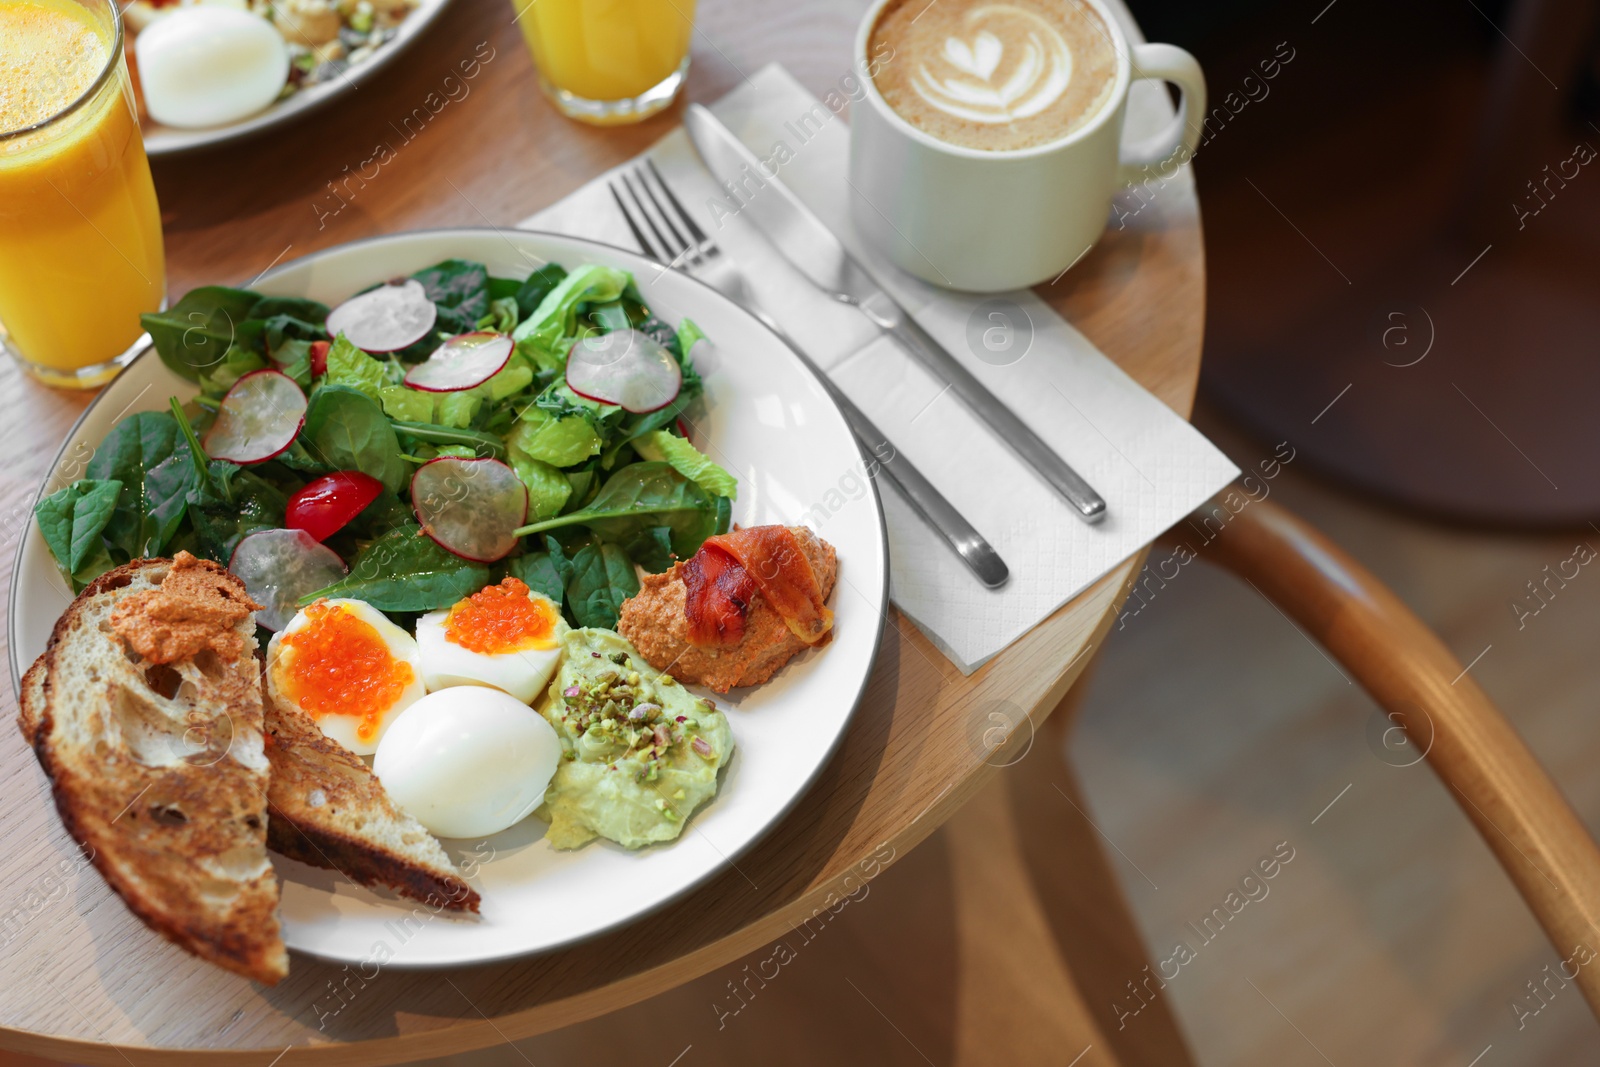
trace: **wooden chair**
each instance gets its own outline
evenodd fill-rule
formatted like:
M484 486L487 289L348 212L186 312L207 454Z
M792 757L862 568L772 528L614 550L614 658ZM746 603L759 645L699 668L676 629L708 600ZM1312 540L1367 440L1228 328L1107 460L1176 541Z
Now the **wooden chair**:
M1272 502L1251 503L1235 513L1215 502L1195 515L1223 528L1197 555L1249 582L1326 649L1361 684L1430 763L1478 830L1563 958L1578 944L1600 944L1600 850L1565 798L1505 718L1435 635L1383 584L1318 532ZM962 986L987 991L962 1022L974 1034L1006 1033L1018 999L1054 997L1047 1021L1035 1012L1032 1035L1013 1036L1015 1062L1067 1062L1083 1047L1082 1067L1169 1067L1194 1063L1164 998L1155 998L1136 1026L1121 1027L1113 1004L1128 1001L1127 981L1155 963L1146 953L1099 839L1090 825L1058 802L1063 776L1075 806L1088 808L1058 760L1019 760L947 824L957 899L1007 899L1004 920L978 905L960 912L958 942L972 976ZM1072 698L1042 728L1041 746L1060 753L1072 716ZM1039 974L995 977L987 959L1040 959ZM1580 969L1574 982L1600 1017L1600 969ZM1056 1056L1031 1057L1027 1046L1049 1041ZM1047 931L1054 953L1040 952L1040 934ZM983 1056L958 1057L956 1063L983 1063ZM1166 548L1175 549L1181 539L1169 533Z

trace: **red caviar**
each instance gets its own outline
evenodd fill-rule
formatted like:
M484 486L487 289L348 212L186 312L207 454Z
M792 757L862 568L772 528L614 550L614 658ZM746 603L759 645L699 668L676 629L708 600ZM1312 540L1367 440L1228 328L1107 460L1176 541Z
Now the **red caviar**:
M447 640L472 652L490 655L555 647L556 610L545 598L532 599L528 585L513 577L507 577L500 584L488 586L453 606L443 624Z
M315 718L331 714L358 717L357 736L365 742L374 738L381 718L416 678L411 664L395 658L379 631L344 606L320 601L306 608L307 625L281 637L279 686L290 699Z

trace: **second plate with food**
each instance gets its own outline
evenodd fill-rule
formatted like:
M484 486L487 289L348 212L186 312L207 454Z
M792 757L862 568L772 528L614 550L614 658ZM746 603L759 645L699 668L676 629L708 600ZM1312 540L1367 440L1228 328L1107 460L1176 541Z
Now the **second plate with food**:
M693 346L693 362L705 385L693 438L739 482L730 520L739 527L806 525L838 553L831 643L803 651L764 684L711 696L724 711L736 745L715 798L693 815L676 841L632 851L600 839L570 852L551 847L543 820L531 818L482 839L445 839L446 850L482 896L481 914L465 917L357 887L340 874L273 857L282 878L283 937L290 948L330 960L416 967L469 964L546 951L633 921L725 869L800 800L841 739L864 690L878 647L887 599L887 550L880 502L848 427L821 386L786 346L753 317L708 287L626 251L559 235L510 230L461 229L395 235L342 246L278 267L252 286L268 296L311 298L333 306L370 287L452 259L483 263L493 277L522 278L552 262L569 270L591 263L630 271L645 305L668 324L690 319L710 339ZM53 492L80 477L111 428L133 412L167 410L170 396L188 402L197 389L150 352L133 363L90 407L63 446L44 492ZM10 610L14 680L44 650L54 619L72 597L35 523L19 551Z
M340 98L359 102L353 91L401 54L428 29L450 0L408 0L404 3L384 0L392 25L373 28L374 10L370 1L337 3L312 0L307 3L286 4L282 18L296 17L307 23L332 21L331 29L309 29L319 43L314 50L295 44L301 50L292 58L290 75L293 91L262 109L237 120L192 128L165 125L148 114L142 84L140 115L145 149L150 158L166 156L221 144L299 119L310 111ZM418 106L415 118L409 113L399 120L402 137L409 140L444 106L475 78L483 63L494 59L494 48L481 44L475 53L463 55L443 84ZM136 84L145 74L138 66L136 16L125 10L125 47ZM217 28L206 25L173 41L169 51L182 52L204 42ZM165 96L186 91L184 75L158 70ZM247 5L219 3L224 15L236 18ZM146 4L140 10L157 17L174 6ZM352 30L351 21L364 19L365 33ZM237 71L239 78L254 78L250 71ZM286 33L292 44L299 40L292 31ZM228 39L227 44L237 52L239 43ZM300 85L298 80L310 77L318 80ZM338 56L318 62L318 56Z

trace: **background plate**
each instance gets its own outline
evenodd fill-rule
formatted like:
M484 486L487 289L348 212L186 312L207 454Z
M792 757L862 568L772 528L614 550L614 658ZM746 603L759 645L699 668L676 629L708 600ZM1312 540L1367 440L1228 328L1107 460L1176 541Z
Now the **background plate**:
M799 799L841 739L865 686L877 649L887 601L887 551L880 502L845 422L820 385L785 345L753 317L704 285L622 250L574 238L523 230L434 230L372 239L312 255L277 268L254 286L265 293L311 297L332 305L372 283L455 257L484 261L494 275L522 277L545 262L613 264L631 270L646 301L668 323L693 317L715 344L698 346L694 360L706 379L705 414L695 438L740 480L732 518L740 524L807 523L838 549L839 581L832 599L838 638L824 650L803 653L766 685L721 699L737 743L718 797L693 817L678 842L634 853L600 840L576 852L558 853L542 841L545 824L534 818L486 840L444 842L484 897L481 917L462 919L354 886L338 875L273 856L282 877L284 936L290 948L346 963L387 956L389 966L439 966L483 962L547 950L632 921L686 891L732 862ZM42 492L51 492L76 478L112 425L129 412L164 409L171 394L187 399L195 390L150 352L138 359L96 399L64 443ZM19 552L10 608L14 681L42 650L56 618L72 598L32 522ZM49 803L33 783L13 783L12 803Z
M153 158L223 143L292 121L306 112L352 91L400 54L429 26L451 0L419 0L418 5L400 25L396 36L365 61L347 70L344 75L305 89L239 122L201 129L181 129L146 120L142 127L146 151Z

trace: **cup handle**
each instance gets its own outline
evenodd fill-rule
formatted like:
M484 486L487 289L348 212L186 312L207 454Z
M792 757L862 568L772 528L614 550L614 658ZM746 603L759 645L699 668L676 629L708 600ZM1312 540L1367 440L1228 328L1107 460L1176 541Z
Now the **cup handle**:
M1199 143L1207 102L1205 78L1197 60L1185 50L1170 44L1137 44L1132 48L1131 63L1134 80L1159 80L1175 84L1181 89L1181 99L1175 119L1160 133L1130 145L1124 145L1121 153L1119 182L1132 183L1148 180L1178 157L1180 164L1192 156Z

